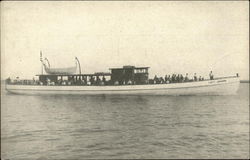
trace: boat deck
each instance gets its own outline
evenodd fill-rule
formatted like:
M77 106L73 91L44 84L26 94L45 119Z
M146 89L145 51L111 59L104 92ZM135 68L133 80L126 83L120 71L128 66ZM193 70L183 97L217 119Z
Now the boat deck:
M109 83L101 85L99 84L73 84L75 83L69 84L64 84L66 85L58 84L54 84L49 86L123 86L140 85L150 85L155 84L153 85L168 84L172 84L189 83L191 82L194 83L206 81L212 81L209 79L203 79L205 80L197 81L191 80L187 81L177 82L165 83L167 82L161 83L155 83L139 84L116 84L118 85L111 84L107 84ZM39 81L29 80L24 79L22 80L12 82L8 82L7 84L16 85L23 85L40 86L47 86L47 84L42 84L44 85L39 84ZM225 77L219 77L212 79L215 80L225 79L232 78L237 78L237 76L229 76Z

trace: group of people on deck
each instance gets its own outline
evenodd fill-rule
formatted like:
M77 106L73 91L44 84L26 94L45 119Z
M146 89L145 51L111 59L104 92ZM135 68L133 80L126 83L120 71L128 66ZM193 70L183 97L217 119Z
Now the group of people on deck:
M172 74L172 76L170 75L165 75L165 78L161 77L157 77L156 74L153 80L153 82L154 84L173 83L191 82L194 81L203 81L204 79L205 78L200 76L198 77L194 72L193 78L189 78L189 76L187 72L185 76L184 76L181 74ZM214 78L212 71L211 70L209 74L210 80L211 80L215 79Z
M87 78L79 79L73 79L63 80L61 79L55 82L51 81L48 77L46 80L46 85L108 85L110 84L110 80L106 80L106 79L103 75L103 77L96 76L96 77L91 76L88 81ZM165 75L165 77L158 77L155 75L154 79L148 79L150 80L146 82L149 84L160 84L179 83L186 82L201 81L205 80L203 79L205 78L200 76L198 77L195 72L192 78L189 78L189 76L187 72L184 77L182 74L179 74ZM19 80L19 77L17 77L16 80L12 81L10 78L6 79L7 84L8 83L17 84L38 85L36 84L44 85L43 82L38 81L40 80L35 80L33 77L33 80ZM210 71L209 76L210 80L213 80L214 78L212 71ZM125 84L132 84L132 81L130 80ZM117 85L120 83L116 82L112 85Z
M105 85L106 83L107 82L105 77L103 76L101 79L98 75L95 79L95 77L91 77L89 83L88 83L86 78L84 81L84 84L90 84L91 86L91 84L94 85Z
M57 84L62 85L105 85L107 82L106 78L103 76L102 78L98 76L96 77L91 76L88 81L86 77L85 77L82 79L74 79L62 80L58 80Z

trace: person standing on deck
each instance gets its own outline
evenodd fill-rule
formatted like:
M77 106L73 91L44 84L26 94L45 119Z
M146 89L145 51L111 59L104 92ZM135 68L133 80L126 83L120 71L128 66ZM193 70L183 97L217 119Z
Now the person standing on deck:
M195 72L194 75L194 81L197 81L197 77Z
M184 78L182 74L181 73L180 78L181 82L185 81L184 80Z
M168 79L168 75L165 75L165 83L167 83Z
M105 86L106 83L106 79L104 75L102 78L102 82L103 82Z
M188 74L189 73L186 73L185 80L183 81L188 82L189 81Z
M202 81L202 77L200 75L199 77L199 81Z
M97 85L100 85L101 79L100 80L99 76L97 76L96 81Z
M164 82L164 80L161 76L160 78L160 84L163 84Z
M155 75L154 79L154 83L155 85L158 81L158 79L156 75Z
M168 79L169 83L171 83L171 79L170 75L168 75Z
M175 81L175 74L172 74L171 81L173 84Z
M213 74L211 70L209 74L210 80L213 80L214 79L214 75Z
M10 84L11 82L11 80L9 76L6 80L6 84Z

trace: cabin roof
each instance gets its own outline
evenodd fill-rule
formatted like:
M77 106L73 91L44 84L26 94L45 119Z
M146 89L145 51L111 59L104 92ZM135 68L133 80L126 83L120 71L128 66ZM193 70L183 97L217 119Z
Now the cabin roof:
M128 66L124 66L121 68L109 68L109 70L113 70L124 69L147 69L151 67L138 67L127 65Z
M111 73L97 72L98 73L90 74L39 74L35 76L110 76L111 74Z

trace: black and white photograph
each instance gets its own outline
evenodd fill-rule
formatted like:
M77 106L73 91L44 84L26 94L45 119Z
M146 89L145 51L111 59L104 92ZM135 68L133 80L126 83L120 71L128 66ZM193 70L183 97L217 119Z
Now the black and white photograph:
M1 1L1 8L1 160L21 160L120 159L249 159L249 19L249 1L244 1Z

